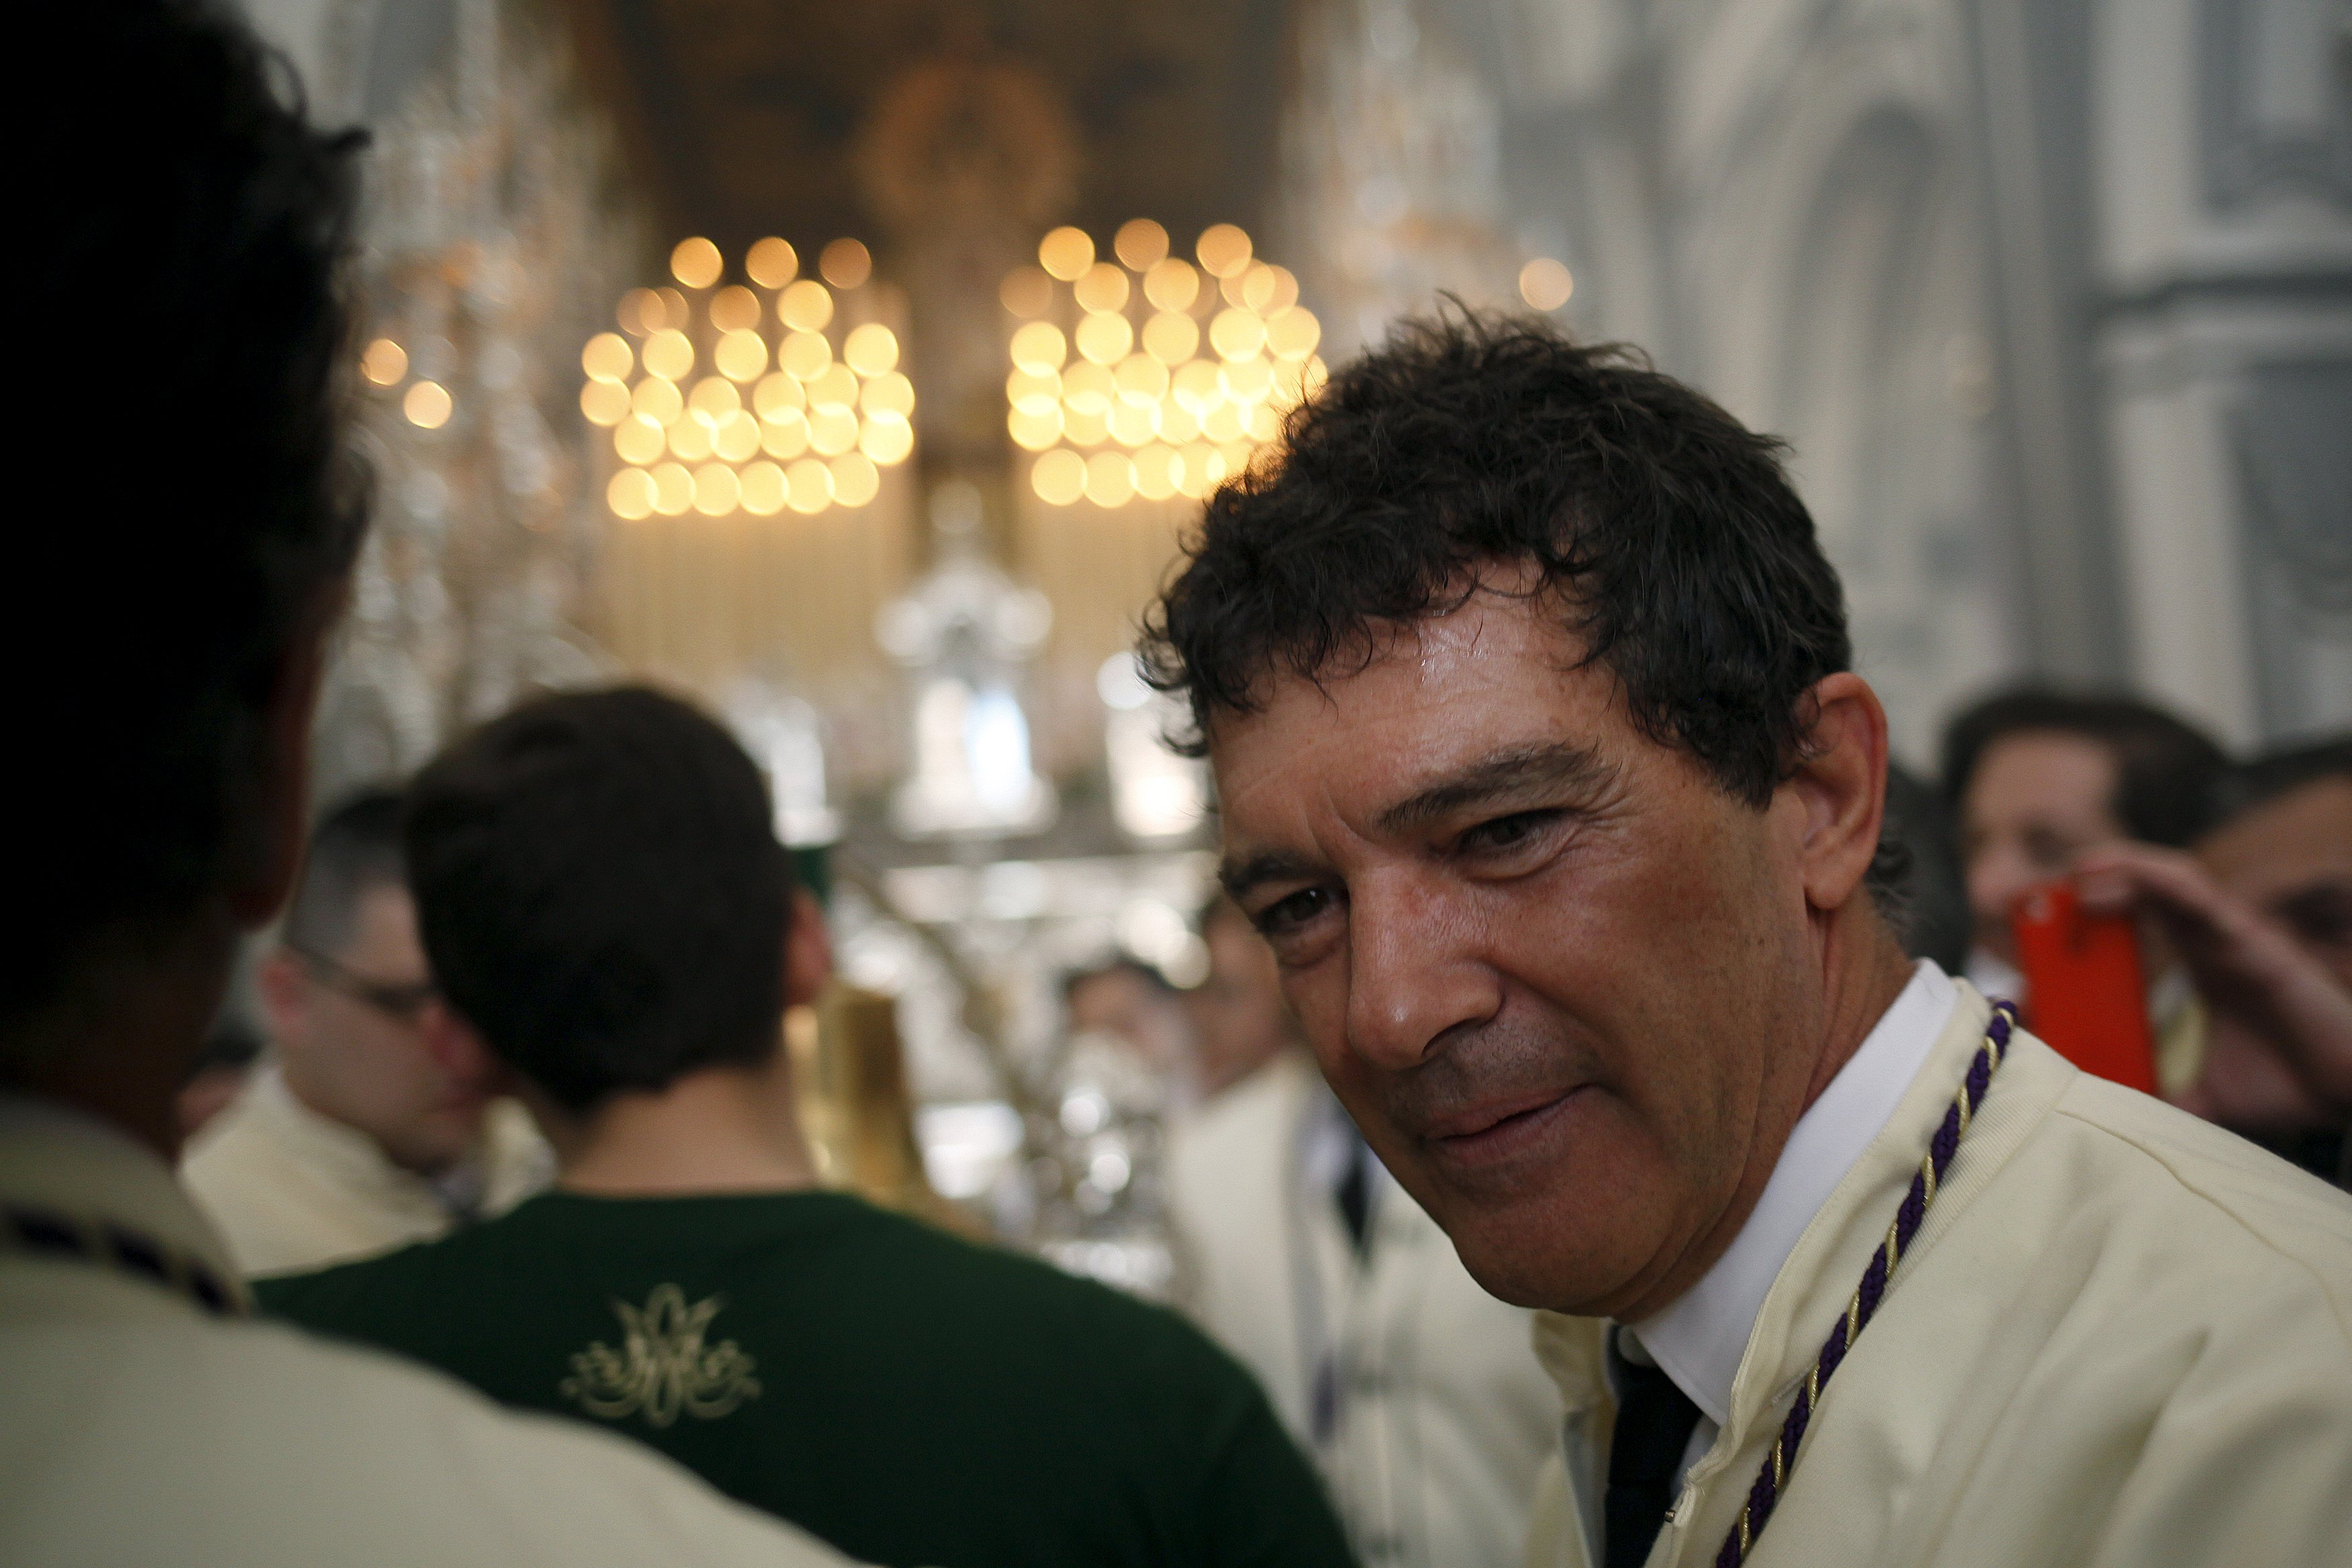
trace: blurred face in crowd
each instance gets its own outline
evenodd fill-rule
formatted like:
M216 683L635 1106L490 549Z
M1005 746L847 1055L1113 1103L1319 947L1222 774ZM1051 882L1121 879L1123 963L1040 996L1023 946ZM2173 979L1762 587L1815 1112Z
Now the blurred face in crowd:
M1992 741L1979 758L1961 803L1960 830L1967 889L1978 945L2011 964L2016 960L2010 915L2019 897L2031 888L2065 874L2084 850L2125 841L2129 835L2112 810L2119 779L2113 757L2105 747L2086 737L2053 731L2019 731Z
M1609 671L1587 664L1548 597L1481 593L1391 638L1360 673L1268 679L1261 710L1217 716L1210 732L1223 814L1226 883L1268 942L1323 1071L1385 1164L1449 1234L1479 1282L1505 1301L1582 1312L1648 1312L1674 1299L1738 1231L1800 1110L1827 1030L1822 909L1857 896L1876 835L1885 726L1867 687L1850 675L1823 681L1824 710L1863 727L1828 753L1865 814L1868 842L1824 861L1830 800L1802 769L1759 810L1724 791L1695 759L1643 735L1626 715Z
M480 1137L488 1092L481 1072L449 1066L429 1048L423 1025L426 1009L436 1005L411 896L399 885L377 884L359 895L350 939L340 953L305 954L281 948L262 968L262 990L288 1086L310 1108L369 1135L396 1165L423 1175L436 1176L474 1149Z
M1123 1042L1155 1071L1173 1071L1184 1059L1189 1040L1183 1007L1170 991L1123 965L1082 977L1072 985L1066 998L1070 1032L1108 1035Z
M2311 956L2329 968L2347 988L2352 988L2352 779L2330 778L2312 781L2245 811L2200 842L2197 852L2221 884L2284 925Z
M1286 1000L1273 953L1244 917L1222 904L1209 917L1202 934L1211 958L1206 977L1187 997L1202 1091L1213 1094L1247 1076L1297 1040L1297 1025Z

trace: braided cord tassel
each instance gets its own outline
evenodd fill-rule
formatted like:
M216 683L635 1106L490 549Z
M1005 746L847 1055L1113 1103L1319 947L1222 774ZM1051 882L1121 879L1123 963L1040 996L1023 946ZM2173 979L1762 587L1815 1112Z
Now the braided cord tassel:
M2000 1000L1961 1086L1937 1130L1885 1237L1870 1261L1844 1314L1832 1328L1813 1367L1809 1372L1737 1519L1715 1558L1716 1568L1738 1568L1774 1511L1824 1387L1876 1311L1894 1272L1908 1250L1964 1134L2006 1052L2018 1013L2012 1003Z

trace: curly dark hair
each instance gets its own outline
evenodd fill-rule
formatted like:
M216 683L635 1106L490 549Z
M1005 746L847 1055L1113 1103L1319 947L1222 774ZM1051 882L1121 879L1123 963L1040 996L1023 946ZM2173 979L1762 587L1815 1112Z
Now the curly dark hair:
M346 393L352 356L343 277L354 237L357 133L321 134L306 123L290 66L261 47L225 3L150 1L42 8L20 18L15 43L26 58L94 63L110 90L26 168L16 205L27 226L19 356L45 377L31 446L60 497L26 513L24 612L9 617L3 658L14 672L11 721L32 796L12 873L17 902L34 915L0 973L0 1017L23 1017L61 992L100 933L179 920L255 852L263 717L299 624L350 563L365 522L365 480L346 440Z
M1587 653L1613 673L1642 730L1694 756L1727 791L1760 807L1790 770L1810 718L1801 706L1811 686L1852 662L1840 583L1781 465L1782 444L1754 432L1623 344L1574 344L1543 320L1458 309L1399 325L1383 346L1350 363L1291 415L1276 455L1213 494L1181 571L1146 619L1143 657L1154 685L1190 697L1199 751L1217 714L1252 712L1272 674L1319 678L1370 661L1380 631L1448 612L1475 591L1481 570L1496 563L1531 563L1565 607Z

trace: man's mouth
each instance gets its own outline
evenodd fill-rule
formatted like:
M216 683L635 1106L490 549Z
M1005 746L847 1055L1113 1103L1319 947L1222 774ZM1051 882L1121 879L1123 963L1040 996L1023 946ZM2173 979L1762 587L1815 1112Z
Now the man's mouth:
M1486 1103L1433 1121L1423 1133L1423 1142L1450 1164L1486 1165L1515 1155L1549 1135L1572 1100L1589 1085L1564 1090L1551 1090Z

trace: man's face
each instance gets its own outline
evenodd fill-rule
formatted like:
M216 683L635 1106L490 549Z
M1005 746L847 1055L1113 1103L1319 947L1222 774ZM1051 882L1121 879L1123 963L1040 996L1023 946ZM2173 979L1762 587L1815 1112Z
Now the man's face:
M1127 1044L1154 1071L1172 1071L1180 1063L1187 1046L1182 1011L1173 997L1144 977L1123 966L1087 976L1072 986L1066 1000L1070 1032L1108 1035Z
M2126 841L2129 835L2112 810L2118 781L2115 763L2107 748L2086 737L2053 731L2020 731L1997 739L1980 756L1961 803L1960 832L1967 888L1978 945L2011 964L2017 962L2010 915L2019 897L2032 887L2064 875L2083 851Z
M1188 996L1203 1090L1213 1093L1244 1078L1279 1054L1296 1037L1277 967L1266 944L1245 921L1223 905L1208 921L1202 935L1210 956L1209 974Z
M1694 760L1640 734L1604 669L1576 666L1580 650L1544 600L1484 592L1385 643L1366 669L1324 682L1277 678L1261 712L1217 719L1211 737L1223 815L1227 883L1273 946L1286 993L1328 1078L1386 1165L1451 1235L1468 1270L1494 1294L1522 1304L1607 1314L1645 1299L1732 1233L1800 1110L1825 1018L1801 873L1805 809L1784 789L1760 811L1721 790Z
M2221 885L2282 924L2311 956L2329 968L2347 988L2352 988L2352 779L2334 778L2315 780L2242 813L2200 843L2197 852Z
M395 1164L423 1174L435 1176L477 1147L488 1097L482 1082L452 1072L429 1051L420 1023L430 978L410 895L398 886L376 886L361 896L349 945L322 962L283 952L278 982L266 989L289 1084L312 1108L371 1136Z

